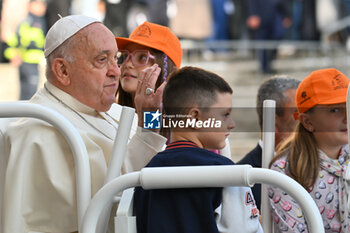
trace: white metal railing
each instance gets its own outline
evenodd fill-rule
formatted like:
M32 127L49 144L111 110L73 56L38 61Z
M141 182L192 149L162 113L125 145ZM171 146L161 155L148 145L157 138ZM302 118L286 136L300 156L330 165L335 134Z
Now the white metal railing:
M83 220L82 233L96 233L96 228L99 216L108 203L115 195L123 190L136 186L140 186L146 189L183 188L215 187L236 186L251 186L257 183L265 183L279 188L289 193L300 206L308 223L309 232L314 233L324 233L324 229L322 219L317 206L310 195L301 185L291 178L278 172L272 170L261 168L253 168L249 165L232 165L230 166L198 166L176 167L145 168L138 172L134 172L123 175L111 181L99 190L92 199Z
M127 145L133 122L135 114L135 109L127 106L123 106L120 118L120 122L113 146L112 153L108 164L107 173L105 180L105 184L106 184L115 178L121 175L121 171L126 152ZM117 198L115 199L111 199L109 205L107 205L100 217L99 222L97 228L99 232L106 232L108 226L108 222L111 210L113 204Z
M90 168L89 159L85 145L79 133L73 125L64 117L59 113L41 105L24 102L5 102L0 104L0 117L3 118L26 117L40 119L49 123L55 127L64 137L70 146L72 150L74 158L75 166L77 190L77 198L78 228L80 229L83 217L91 199L91 187Z
M204 41L198 41L185 39L181 39L181 46L184 51L193 50L202 50L210 48L215 49L231 49L235 50L238 49L245 48L253 50L258 49L276 49L282 46L287 46L285 45L292 46L298 50L319 50L321 47L321 43L318 41L306 41L284 40L251 40L247 39L243 40L226 40ZM339 43L334 43L334 46L339 46Z
M264 100L263 105L263 128L262 139L263 143L262 152L262 168L268 169L269 164L272 159L274 155L275 149L275 115L276 109L275 111L276 104L274 100ZM262 225L264 232L272 232L272 220L270 212L270 204L268 194L268 187L266 184L262 184L261 191L261 207Z
M228 50L239 50L246 49L244 50L273 49L277 49L283 47L291 47L296 50L303 51L320 51L325 49L324 44L320 41L312 41L282 40L250 40L248 39L230 40L200 41L190 40L186 39L182 39L180 42L185 56L188 51L203 50L211 49ZM345 47L339 42L333 41L328 43L326 48L330 50L331 49L340 50Z
M113 146L112 153L110 160L108 164L107 177L106 175L105 183L107 183L120 175L123 163L125 157L125 153L131 129L135 114L135 109L130 107L123 106L120 119L121 125L120 123L118 129Z

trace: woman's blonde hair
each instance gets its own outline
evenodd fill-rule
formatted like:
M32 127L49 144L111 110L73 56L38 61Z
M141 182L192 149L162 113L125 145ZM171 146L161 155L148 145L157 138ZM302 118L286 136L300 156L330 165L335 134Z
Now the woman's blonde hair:
M319 171L319 164L320 164L316 140L315 139L313 134L305 129L303 125L299 121L293 134L286 139L277 149L276 155L269 164L270 168L274 162L278 159L287 154L286 174L297 181L299 183L307 190L314 184L317 178Z

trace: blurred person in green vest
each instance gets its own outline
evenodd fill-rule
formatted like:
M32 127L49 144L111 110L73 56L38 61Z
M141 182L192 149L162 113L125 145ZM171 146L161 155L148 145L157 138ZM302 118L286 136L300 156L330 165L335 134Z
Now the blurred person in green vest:
M47 8L45 0L29 0L28 7L28 15L18 26L15 34L12 35L5 43L9 46L4 51L5 58L9 59L12 64L19 68L20 88L20 100L29 100L37 90L39 82L39 64L44 58L44 48L46 29L46 21L44 16Z

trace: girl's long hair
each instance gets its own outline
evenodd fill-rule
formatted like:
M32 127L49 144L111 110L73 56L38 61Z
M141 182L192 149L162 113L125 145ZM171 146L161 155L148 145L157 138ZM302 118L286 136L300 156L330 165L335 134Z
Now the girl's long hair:
M296 127L296 129L293 134L289 137L278 147L276 155L269 164L270 168L274 162L282 156L287 155L287 163L286 174L298 182L307 190L314 184L317 178L319 172L320 162L318 153L317 144L313 134L305 129L303 125L299 122Z

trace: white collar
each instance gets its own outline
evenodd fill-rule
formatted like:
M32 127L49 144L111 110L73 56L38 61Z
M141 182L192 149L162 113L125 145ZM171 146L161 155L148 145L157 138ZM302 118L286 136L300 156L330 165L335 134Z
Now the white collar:
M86 114L92 115L96 115L98 114L96 110L82 103L78 100L66 92L60 89L49 82L47 82L45 83L46 91L51 95L58 101L55 97L56 97L61 101L63 102L71 108L75 110L76 111Z

